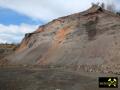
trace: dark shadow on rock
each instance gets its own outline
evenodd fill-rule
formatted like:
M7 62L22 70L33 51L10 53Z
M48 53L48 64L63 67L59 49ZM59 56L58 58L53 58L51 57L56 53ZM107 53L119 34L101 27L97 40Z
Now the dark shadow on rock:
M93 40L95 37L97 33L97 31L96 26L98 21L98 17L96 17L92 20L88 21L85 25L86 31L88 36L88 40Z

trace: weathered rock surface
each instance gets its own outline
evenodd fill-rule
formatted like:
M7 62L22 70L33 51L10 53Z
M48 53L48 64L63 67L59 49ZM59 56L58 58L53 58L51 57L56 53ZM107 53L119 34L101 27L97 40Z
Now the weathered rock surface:
M9 60L9 64L14 64L39 65L50 65L57 66L74 67L78 69L83 65L87 66L91 66L88 69L96 71L100 69L100 71L106 72L105 70L107 70L107 72L113 71L115 67L113 69L113 66L120 67L119 65L120 63L120 17L113 13L103 9L101 7L94 5L89 9L83 12L74 14L56 19L49 23L45 25L39 27L36 31L32 33L26 34L20 46L14 54L6 58ZM119 72L119 68L118 67L116 73L117 72ZM93 67L95 66L99 66L97 68ZM93 69L98 69L96 70Z

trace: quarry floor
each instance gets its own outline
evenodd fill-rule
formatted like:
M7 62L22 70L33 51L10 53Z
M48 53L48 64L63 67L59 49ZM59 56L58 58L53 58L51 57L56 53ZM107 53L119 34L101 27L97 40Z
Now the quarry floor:
M99 88L98 85L98 77L109 76L116 76L120 79L120 76L118 75L114 75L98 73L89 72L77 71L65 70L61 69L57 69L51 68L53 69L45 68L12 68L14 67L10 68L6 67L8 68L0 68L0 90L120 90L120 84L119 82L119 87L114 89L106 88ZM120 80L118 81L120 82Z

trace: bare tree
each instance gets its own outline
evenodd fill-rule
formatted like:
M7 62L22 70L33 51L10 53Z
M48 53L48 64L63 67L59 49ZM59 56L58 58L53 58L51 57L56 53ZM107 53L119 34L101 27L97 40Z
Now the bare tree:
M109 4L106 5L106 9L112 12L115 12L116 10L115 4L113 3Z
M99 6L103 8L103 9L107 9L109 11L116 13L116 7L114 3L109 1L106 3L102 2L101 5L99 2L95 3L91 3L93 7L94 6Z
M105 8L105 3L101 3L101 6L104 10Z
M92 6L99 6L100 3L98 2L96 3L91 3Z

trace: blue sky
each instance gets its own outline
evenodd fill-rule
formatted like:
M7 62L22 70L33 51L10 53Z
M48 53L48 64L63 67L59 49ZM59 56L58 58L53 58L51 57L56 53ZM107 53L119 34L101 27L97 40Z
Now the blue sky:
M42 24L43 22L38 19L37 21L37 19L35 20L23 14L21 14L17 12L16 12L13 10L6 8L4 8L0 7L0 23L4 24L5 25L13 24L16 25L20 25L21 23L25 23L34 25L38 24Z
M120 0L0 0L0 43L19 43L22 39L24 37L25 33L29 33L35 31L38 27L39 26L45 24L50 21L59 17L64 16L78 12L84 11L90 7L92 2L96 3L97 2L113 3L116 5L116 9L119 10L120 6Z

